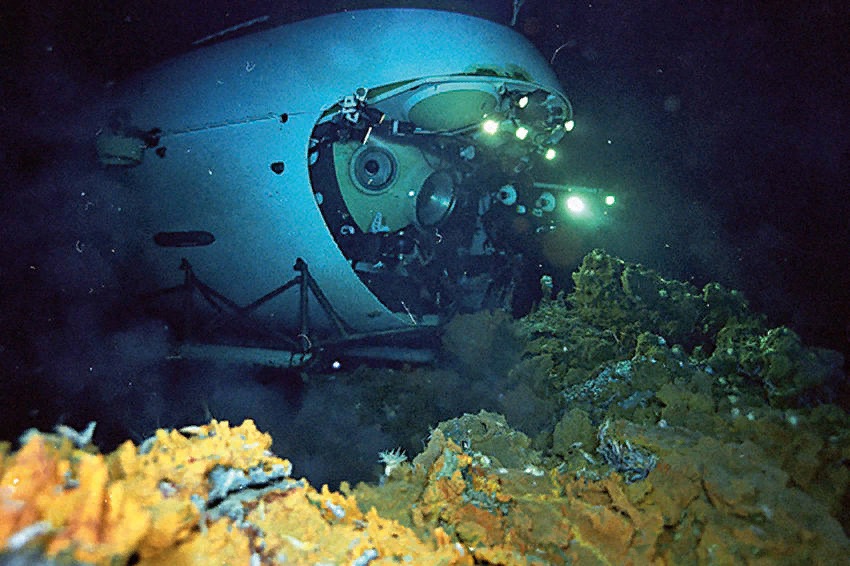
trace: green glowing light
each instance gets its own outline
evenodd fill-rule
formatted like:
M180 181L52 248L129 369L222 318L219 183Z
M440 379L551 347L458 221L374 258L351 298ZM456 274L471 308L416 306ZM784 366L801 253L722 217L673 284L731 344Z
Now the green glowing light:
M484 122L482 126L484 131L489 134L494 134L499 130L499 124L496 120L489 119Z
M571 196L566 200L566 205L569 211L573 213L581 213L585 208L585 203L580 197L576 196Z

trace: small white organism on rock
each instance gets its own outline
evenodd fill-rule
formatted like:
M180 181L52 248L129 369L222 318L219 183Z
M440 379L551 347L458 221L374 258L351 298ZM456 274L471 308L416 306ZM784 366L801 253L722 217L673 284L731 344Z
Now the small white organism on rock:
M407 456L401 448L397 448L393 450L385 451L379 453L379 461L385 465L384 476L389 477L393 470L403 463L407 461Z

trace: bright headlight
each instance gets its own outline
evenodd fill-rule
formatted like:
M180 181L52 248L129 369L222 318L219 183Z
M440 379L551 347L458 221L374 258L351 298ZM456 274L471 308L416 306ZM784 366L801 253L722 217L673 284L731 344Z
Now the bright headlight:
M568 210L573 213L581 213L585 208L585 203L580 197L576 196L571 196L566 200L566 205Z

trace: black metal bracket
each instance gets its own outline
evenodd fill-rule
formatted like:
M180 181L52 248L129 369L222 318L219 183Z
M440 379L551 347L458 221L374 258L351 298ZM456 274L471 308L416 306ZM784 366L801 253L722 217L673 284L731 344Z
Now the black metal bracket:
M182 302L177 308L180 320L176 322L176 337L180 343L231 346L234 338L240 343L235 347L262 348L306 355L314 362L320 355L362 355L357 352L370 352L369 346L376 346L376 357L386 359L404 359L406 352L413 352L409 358L412 363L427 361L416 352L429 351L433 353L433 348L420 346L438 336L439 327L428 325L418 325L397 329L367 332L357 332L342 319L310 272L306 262L299 257L292 268L299 274L249 304L241 306L199 279L189 261L184 257L178 268L184 272L183 283L144 296L148 300L171 295L178 295ZM261 307L297 285L299 294L297 334L293 336L278 328L270 328L251 314ZM313 335L309 315L309 303L311 294L329 319L334 334L320 337ZM386 349L399 348L402 358L387 357ZM230 331L239 330L238 335L230 335L231 340L222 340ZM199 315L202 308L214 311L205 313L202 322ZM418 345L415 349L408 348L411 341ZM203 299L200 303L195 299L197 293Z
M202 339L210 336L222 328L232 328L235 324L247 327L264 337L273 340L276 345L284 344L288 347L303 353L310 351L314 345L309 317L309 298L310 292L329 318L339 338L343 340L352 335L352 329L335 310L317 282L312 276L305 261L299 257L293 267L299 273L295 277L247 305L241 306L199 279L187 258L182 258L179 269L184 272L184 279L182 284L160 290L146 297L150 299L178 293L182 293L181 320L178 336L183 341ZM251 317L256 310L296 285L299 289L299 332L294 338L276 329L269 328ZM201 327L196 328L197 306L194 299L196 292L216 314Z

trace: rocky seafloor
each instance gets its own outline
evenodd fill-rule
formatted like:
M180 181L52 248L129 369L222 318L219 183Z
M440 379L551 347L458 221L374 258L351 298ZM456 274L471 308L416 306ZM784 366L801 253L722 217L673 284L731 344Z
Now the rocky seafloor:
M850 554L848 496L850 481L850 421L839 400L846 389L842 355L834 351L806 346L789 327L768 328L740 294L713 283L699 289L594 250L574 274L575 290L568 296L546 296L532 313L517 321L498 311L458 316L444 328L443 341L454 368L358 369L354 374L369 381L372 395L363 402L361 423L411 437L409 461L400 451L383 453L380 481L318 489L292 475L293 464L273 452L272 439L247 421L238 426L219 422L161 431L140 447L129 441L109 455L100 455L87 436L61 427L53 434L30 432L16 451L5 443L0 461L0 543L8 563L183 564L618 564L835 564ZM482 381L499 386L498 404L490 410L440 418L439 387Z

